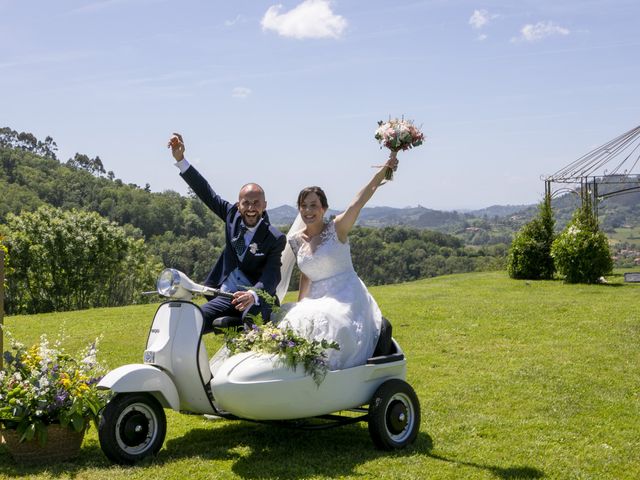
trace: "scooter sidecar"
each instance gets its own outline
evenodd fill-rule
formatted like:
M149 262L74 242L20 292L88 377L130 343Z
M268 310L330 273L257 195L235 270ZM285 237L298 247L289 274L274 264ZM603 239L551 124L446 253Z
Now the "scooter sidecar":
M282 420L307 418L353 408L368 404L376 390L382 383L393 378L404 380L406 375L406 363L398 346L399 354L396 361L379 364L367 364L342 370L328 371L322 383L317 385L301 366L293 369L283 366L276 356L249 352L234 355L226 360L216 372L211 383L216 406L239 417L256 420Z

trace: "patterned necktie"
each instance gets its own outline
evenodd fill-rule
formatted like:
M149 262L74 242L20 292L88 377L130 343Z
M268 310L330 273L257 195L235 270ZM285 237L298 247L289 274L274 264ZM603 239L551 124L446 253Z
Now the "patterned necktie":
M232 244L238 256L241 256L245 249L246 248L244 236L248 229L245 225L241 223L239 228L239 232L236 238L232 240Z

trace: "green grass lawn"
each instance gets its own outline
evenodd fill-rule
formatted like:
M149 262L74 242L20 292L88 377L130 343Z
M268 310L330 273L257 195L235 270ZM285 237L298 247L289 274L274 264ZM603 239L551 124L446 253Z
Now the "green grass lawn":
M565 285L558 281L513 281L501 272L455 275L371 289L385 315L393 322L394 335L408 356L408 379L418 394L422 407L421 431L415 444L403 451L390 453L374 450L364 423L321 432L303 432L240 421L207 421L198 416L185 416L167 410L168 428L167 439L157 458L134 468L113 467L101 453L95 428L87 432L80 457L71 463L29 468L16 466L0 446L0 476L4 478L143 479L157 478L332 479L496 479L640 479L640 284L623 284L620 276L612 276L608 285ZM67 350L103 333L100 356L112 367L141 361L148 330L156 305L29 316L9 317L4 322L23 343L35 342L42 331L55 335L63 322L71 338ZM208 340L211 350L220 342L217 337Z

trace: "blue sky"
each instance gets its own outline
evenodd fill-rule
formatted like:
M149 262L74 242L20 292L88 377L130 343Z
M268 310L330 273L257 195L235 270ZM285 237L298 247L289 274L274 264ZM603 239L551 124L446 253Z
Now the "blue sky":
M545 188L539 176L552 173L600 144L640 124L638 0L403 1L359 0L303 0L167 1L162 0L48 1L0 0L0 125L56 139L62 161L78 152L101 157L107 169L126 182L186 192L165 146L172 131L181 131L187 144L187 154L222 196L234 200L241 185L254 180L264 186L270 207L294 203L298 190L313 183L325 188L332 208L344 208L386 156L372 137L378 120L403 115L421 125L428 138L424 146L401 154L396 180L378 192L369 205L422 206L438 209L479 208L495 204L538 203Z

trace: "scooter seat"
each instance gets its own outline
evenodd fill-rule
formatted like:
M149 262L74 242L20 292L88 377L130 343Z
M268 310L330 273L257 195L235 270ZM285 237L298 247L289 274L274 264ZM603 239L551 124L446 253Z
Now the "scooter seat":
M211 324L211 328L206 328L204 333L208 333L212 331L217 334L223 333L229 329L233 329L238 330L244 326L243 320L241 318L232 316L223 316L214 319Z

